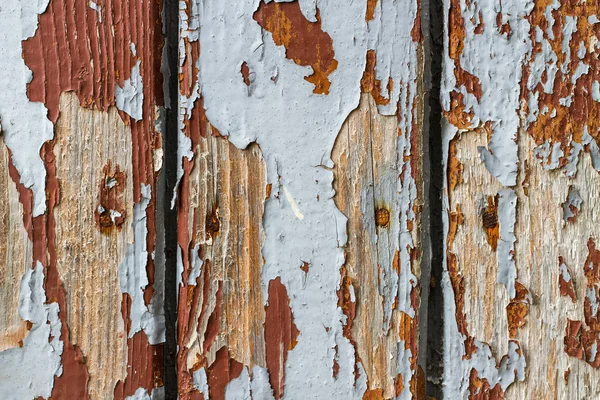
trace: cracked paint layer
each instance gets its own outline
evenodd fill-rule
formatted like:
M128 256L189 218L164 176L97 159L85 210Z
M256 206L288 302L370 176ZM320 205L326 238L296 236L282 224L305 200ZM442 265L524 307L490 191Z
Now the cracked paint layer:
M592 381L597 363L594 321L597 302L594 285L574 285L585 279L583 271L566 267L581 264L587 252L580 239L592 236L597 222L591 207L597 194L598 149L597 102L597 56L598 5L594 2L561 2L557 1L489 2L450 0L445 2L444 67L441 95L444 115L443 134L445 173L444 217L446 244L445 274L443 283L446 302L445 353L445 395L449 398L486 397L544 398L566 396L597 396L598 388L583 382ZM527 350L527 380L521 383L521 373L510 377L510 386L503 387L482 379L480 370L472 371L469 360L482 349L479 341L496 354L508 354L512 342ZM500 209L500 192L513 198ZM465 381L471 386L465 392Z
M12 161L20 176L20 183L26 188L32 190L34 199L33 210L33 216L37 217L46 211L46 175L43 161L40 157L40 153L43 143L53 138L53 126L48 117L48 111L42 103L32 101L28 98L27 85L32 81L32 72L25 63L22 56L22 42L34 36L38 25L38 15L44 13L48 4L49 0L36 1L24 3L14 0L4 4L0 12L0 20L3 26L12 26L13 28L5 30L0 50L0 55L3 61L0 65L0 84L2 88L0 92L0 125L4 138L5 143L12 153ZM28 118L22 118L24 114Z
M268 314L271 302L270 283L277 279L286 290L298 342L286 350L273 349L265 324L265 343L253 339L254 347L239 348L235 341L226 349L250 371L258 365L269 370L269 389L275 397L297 398L308 385L318 397L330 395L362 398L368 378L359 357L352 332L352 304L358 301L352 278L343 274L344 248L347 244L346 219L333 202L331 149L350 112L358 105L362 87L379 90L379 113L392 116L389 130L395 168L388 171L380 188L392 203L386 226L381 225L381 295L385 302L378 325L389 339L394 354L387 369L378 370L373 385L385 382L386 393L393 394L396 379L405 383L396 395L410 399L416 391L416 335L418 300L417 196L418 156L418 122L417 49L421 38L417 2L371 4L373 16L366 21L367 5L354 2L342 6L331 3L250 1L231 7L210 1L180 1L180 54L179 187L172 200L178 201L180 219L189 231L180 235L181 260L180 319L180 363L189 369L180 372L180 395L190 399L211 390L210 379L204 380L219 343L231 343L234 336L221 325L207 344L208 317L226 297L228 283L223 282L222 298L216 299L215 282L230 274L228 261L222 274L213 264L230 226L221 194L219 203L202 205L205 189L197 185L197 167L215 163L210 159L224 150L214 144L225 140L241 149L258 144L266 165L266 200L264 204L262 258L255 259L263 274L251 289L260 292ZM221 230L210 235L212 223L204 227L197 223L212 208L218 207ZM203 184L228 187L240 178L221 175L220 167ZM243 375L222 377L244 397L247 378ZM270 363L272 350L288 356L285 365ZM389 331L393 324L395 333L402 329L401 342ZM371 78L364 78L368 59ZM377 277L378 264L370 264ZM374 218L375 206L367 212Z
M51 397L54 381L54 377L62 375L61 355L63 351L63 343L61 339L61 322L58 316L60 306L55 302L46 303L47 299L44 287L44 268L38 260L34 269L27 271L22 278L20 288L19 313L21 317L30 324L29 332L24 339L21 347L9 349L0 353L0 390L6 395L10 394L14 398L35 398L40 397L47 398Z
M78 298L95 299L103 296L83 292L86 286L71 287L85 272L63 276L70 266L57 263L57 259L66 260L81 248L64 230L63 220L57 223L55 217L59 215L70 220L59 206L61 194L67 196L78 192L68 185L71 191L62 193L57 181L56 165L61 164L70 173L69 163L55 162L54 145L65 138L52 137L52 124L58 123L62 93L73 91L81 107L110 114L109 107L118 105L123 111L118 115L129 128L128 132L135 150L127 161L132 164L133 201L141 201L141 187L143 183L154 189L160 170L156 165L154 158L161 146L160 134L155 123L160 114L162 82L160 67L162 40L160 25L160 2L149 6L143 2L75 2L71 0L36 1L12 19L28 23L23 29L10 30L20 35L12 51L16 58L5 65L13 69L6 76L13 85L22 85L21 89L13 90L41 108L31 113L26 105L11 100L16 110L28 118L21 118L29 125L44 123L49 129L39 129L36 137L21 136L23 145L12 149L14 164L10 172L19 189L24 210L23 222L33 243L33 259L42 263L46 273L46 293L58 301L64 350L61 358L63 373L55 379L51 397L56 398L66 394L79 398L102 396L113 393L116 398L124 398L135 393L138 388L145 387L150 395L154 388L162 385L162 344L151 345L138 334L126 342L130 349L125 371L131 374L122 377L117 370L103 376L88 377L91 370L96 373L102 368L97 349L90 349L79 328L81 320L74 322L72 314L90 316L84 311L73 311L71 302ZM148 257L146 264L148 284L143 294L146 305L162 297L161 279L160 264L162 248L155 251L156 229L156 198L149 201L146 242ZM86 218L96 213L101 230L109 225L126 225L125 205L106 204L113 203L111 182L105 182L106 196L95 199L100 203L77 209L77 228L88 221L92 227L95 222ZM41 164L30 158L26 164L32 168L40 165L34 176L43 184L31 181L30 172L21 168L19 157L30 157L31 153L40 158ZM94 167L93 157L76 143L74 150L81 153L80 168ZM94 319L93 327L113 331L118 329L111 317ZM19 11L21 6L2 7L1 15L6 16ZM90 249L83 259L94 266L95 249ZM11 131L4 124L12 118L0 116L4 135ZM69 136L72 126L61 120L62 131ZM81 113L80 125L86 125L91 114ZM81 189L87 188L97 194L96 181L92 189L84 179ZM78 114L70 105L64 115L74 117ZM128 303L123 299L123 318L127 321ZM91 245L114 237L105 230L106 239L92 240ZM74 247L65 246L57 238L73 243ZM116 383L113 379L113 373L124 379ZM75 337L83 344L81 348L72 342ZM97 139L103 141L121 129ZM109 129L108 124L91 130ZM60 156L71 161L67 151ZM99 272L94 270L86 273L91 277ZM22 64L24 73L16 70ZM89 369L86 363L95 362ZM94 207L89 214L86 207ZM108 388L107 382L117 386ZM13 146L7 138L7 147ZM81 353L84 347L89 354Z

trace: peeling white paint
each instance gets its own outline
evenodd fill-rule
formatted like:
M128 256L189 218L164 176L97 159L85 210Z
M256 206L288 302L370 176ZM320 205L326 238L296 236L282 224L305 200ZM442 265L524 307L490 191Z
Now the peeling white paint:
M47 117L47 110L44 104L30 102L26 93L27 85L32 79L32 72L23 61L21 42L33 36L37 30L38 16L46 10L49 0L22 1L18 0L4 0L0 8L0 26L8 27L3 30L0 40L0 106L0 127L6 143L12 154L12 160L20 176L20 183L33 191L33 217L38 216L46 212L46 195L45 190L46 172L40 153L43 143L53 138L53 125Z
M331 83L329 95L313 95L313 85L303 78L311 73L311 67L301 67L285 57L285 48L276 46L269 32L263 31L252 17L259 4L256 0L234 2L201 1L200 28L201 55L199 80L207 117L211 123L236 146L243 148L255 140L260 146L267 163L268 181L275 187L282 185L293 194L295 202L302 211L303 219L298 219L289 202L282 202L272 194L265 204L264 226L266 237L263 252L265 263L262 274L263 289L265 293L269 281L279 276L287 289L295 323L300 332L296 347L288 353L285 375L285 399L326 398L361 399L366 387L366 377L359 364L360 376L355 384L354 371L356 360L354 348L342 332L343 312L337 305L337 291L340 285L339 267L344 263L343 249L346 239L345 218L334 205L330 152L342 124L348 115L359 104L360 82L366 63L367 38L364 1L330 1L318 3L323 30L332 37L338 68L329 76ZM254 78L252 92L248 92L239 69L244 61L253 67ZM336 379L332 377L333 345L337 345L340 369ZM306 275L297 266L301 259L309 262L316 273ZM313 9L307 4L305 13Z
M149 305L144 304L144 290L148 284L147 267L148 254L147 247L147 216L146 211L151 199L151 185L142 184L142 201L134 205L132 226L134 234L134 244L128 244L125 258L119 266L119 280L121 292L129 294L131 299L131 309L129 317L131 321L130 330L127 337L131 338L136 333L143 329L146 334L151 345L165 342L165 322L164 311L162 307L162 300L158 298L162 291L155 292Z
M135 395L128 396L124 399L129 400L165 400L165 394L164 387L154 388L150 395L146 388L139 387L134 394Z
M481 84L482 94L479 100L462 85L458 87L454 69L454 61L449 57L448 27L446 22L444 40L445 45L441 95L444 110L450 111L450 93L455 89L464 95L465 111L474 113L471 128L481 127L486 122L491 122L492 136L488 146L479 148L481 159L489 171L503 186L515 186L517 176L517 151L516 136L520 123L519 108L520 84L523 62L532 49L529 39L529 23L525 18L533 9L533 0L515 0L472 3L469 7L461 0L461 6L466 32L460 63L464 70L477 77ZM502 35L496 27L496 19L498 12L502 12L503 20L511 25L512 35ZM475 17L480 14L485 28L481 34L475 34ZM444 0L446 20L447 21L450 0Z
M143 116L143 100L144 98L142 77L140 71L141 60L138 60L132 69L130 78L124 81L123 87L115 84L115 99L117 108L129 115L137 121L141 120Z
M209 400L209 390L206 371L204 367L203 367L193 372L193 380L194 386L199 392L203 394L205 400Z
M48 304L44 288L44 268L38 260L34 269L28 270L21 279L19 301L19 313L22 319L32 323L32 327L23 341L23 346L6 350L0 353L0 392L6 398L18 399L49 398L51 394L55 377L62 374L61 356L63 351L63 343L60 339L62 325L58 317L59 309L58 303L54 302Z

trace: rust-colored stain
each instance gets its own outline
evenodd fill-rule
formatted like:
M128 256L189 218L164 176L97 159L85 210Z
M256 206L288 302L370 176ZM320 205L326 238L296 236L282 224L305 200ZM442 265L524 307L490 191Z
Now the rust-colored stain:
M503 23L503 17L502 13L498 12L496 16L496 26L498 30L499 33L508 37L512 34L512 29L509 22Z
M520 328L526 323L525 318L528 312L529 306L531 302L529 291L519 282L515 282L515 298L510 301L506 308L507 312L508 328L510 338L515 338L517 333L518 328Z
M457 153L457 145L461 135L458 135L450 141L448 151L447 172L447 176L448 184L450 191L454 191L457 185L463 183L463 173L464 167L458 158Z
M118 165L113 168L110 162L103 167L103 177L99 187L99 200L94 213L95 221L101 232L106 233L110 232L113 227L121 227L126 218L126 210L123 201L126 177L124 172L120 170Z
M246 86L250 86L251 82L250 77L250 70L248 66L247 62L244 61L242 64L241 69L241 74L244 82Z
M598 14L598 5L596 1L579 2L575 1L561 2L560 10L554 10L550 15L546 13L547 1L537 1L528 18L530 25L530 39L533 44L532 58L529 64L524 65L521 89L522 102L525 112L529 112L529 101L537 101L536 109L545 111L538 113L537 117L528 127L527 131L538 145L548 141L551 146L558 143L564 155L559 158L559 167L566 165L569 157L573 154L573 143L581 143L585 130L597 141L600 127L600 103L592 99L593 83L600 81L600 62L595 44L600 36L600 26L588 18ZM554 84L550 91L544 90L543 85L549 79L545 70L542 76L542 81L529 91L527 85L536 55L543 52L543 42L547 42L556 56ZM567 19L575 16L577 25L569 41L564 32ZM578 74L577 67L581 62L589 67L586 74ZM582 57L577 56L581 47L588 49ZM570 102L560 102L565 98L569 98ZM564 48L562 44L568 44L568 48Z
M469 397L468 395L469 400L497 400L504 399L504 393L499 382L494 387L490 387L490 385L487 379L479 377L477 371L473 368L470 373L469 382Z
M210 366L207 371L207 378L209 389L209 395L211 400L225 400L225 390L229 382L239 377L243 369L243 365L231 357L227 348L224 346L217 351L214 362Z
M563 378L566 386L567 384L568 386L570 374L571 373L571 369L569 368L566 369L563 374Z
M358 365L360 362L360 356L358 353L356 341L354 339L352 333L353 324L356 317L356 299L352 302L352 290L354 290L353 281L349 275L346 267L344 264L340 269L340 288L337 292L338 301L337 305L341 308L343 313L346 317L346 321L343 327L343 334L345 338L347 338L355 349L355 362L354 369L355 383L358 379L360 375Z
M366 66L361 79L361 90L365 93L370 93L377 105L385 105L389 104L390 99L383 96L382 93L382 81L376 78L376 54L375 50L368 50L366 56ZM393 81L391 77L387 81L386 88L389 95L393 88Z
M559 288L561 296L569 296L574 303L576 301L576 297L573 280L573 275L568 267L564 261L563 257L559 256L558 260L560 268L565 270L567 275L569 279L565 281L562 271L559 271L558 278Z
M588 250L588 256L583 267L587 282L587 289L584 301L584 317L585 325L580 321L576 321L568 319L564 339L565 352L570 356L583 360L596 369L600 368L600 352L596 351L600 343L600 312L597 308L597 305L600 301L600 250L596 249L595 241L591 238L587 242Z
M490 245L493 251L496 251L499 237L498 207L499 196L497 195L495 196L488 196L487 202L487 206L482 210L481 218L483 227L485 231L488 244Z
M317 22L310 22L304 16L297 1L282 3L273 2L267 3L261 2L253 17L261 27L271 33L276 45L285 47L287 58L294 61L298 65L312 67L314 73L304 78L315 86L313 93L318 94L328 94L331 83L327 77L337 68L338 63L335 59L332 40L328 33L322 31L320 15L318 8L316 14Z
M307 262L302 262L302 266L301 264L300 268L305 274L308 274L310 268L310 264Z
M582 359L583 355L583 351L581 343L580 334L582 323L581 321L576 321L567 319L567 323L564 340L564 345L565 351L569 356L574 357L578 359Z
M382 227L387 227L390 221L390 213L388 209L383 207L375 209L375 221L377 226Z
M449 55L454 63L454 72L457 84L457 87L464 86L467 92L475 96L478 101L482 95L481 85L479 78L464 70L460 61L460 57L464 49L464 41L466 37L466 31L460 5L460 0L450 0L450 6L448 15ZM464 107L461 94L454 90L451 94L451 99L454 103L455 100ZM453 110L454 106L450 108ZM465 119L463 117L458 119Z
M365 18L366 22L368 22L374 19L375 15L375 10L378 0L367 0L367 5Z
M293 349L296 345L299 332L293 321L293 315L289 303L289 299L286 288L281 281L281 277L277 277L269 282L268 293L268 304L265 308L265 321L264 325L266 360L267 368L269 372L269 379L276 400L282 398L284 393L285 367L288 351Z
M375 388L377 389L371 389L364 392L362 400L384 400L383 391L383 389L379 388Z
M210 214L206 215L206 231L207 239L213 238L213 241L219 232L220 226L219 209L215 206Z

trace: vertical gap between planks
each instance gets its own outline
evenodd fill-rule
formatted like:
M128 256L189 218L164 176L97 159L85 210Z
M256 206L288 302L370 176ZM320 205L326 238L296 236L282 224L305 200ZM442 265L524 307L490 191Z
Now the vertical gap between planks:
M163 173L165 177L163 204L158 206L164 210L162 223L165 234L165 299L164 303L165 321L164 375L165 399L174 399L178 398L177 357L177 260L177 232L178 228L177 213L177 201L171 208L171 200L176 187L178 158L178 78L179 5L177 0L165 0L163 7L163 27L165 38L166 51L163 51L162 71L164 80L166 117L163 132L163 140L164 156Z
M443 266L444 237L442 221L443 164L442 141L442 112L440 100L440 86L442 77L443 43L444 26L443 19L443 2L438 0L421 0L421 22L423 38L423 80L424 84L422 145L423 151L423 183L422 244L423 251L421 271L421 296L419 334L419 347L418 364L425 372L427 397L443 398L442 386L443 368L443 348L444 306L441 286Z

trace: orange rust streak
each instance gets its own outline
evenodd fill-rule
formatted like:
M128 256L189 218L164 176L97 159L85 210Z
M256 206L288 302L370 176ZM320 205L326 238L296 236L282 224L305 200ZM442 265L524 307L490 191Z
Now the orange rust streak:
M313 92L317 94L328 94L331 83L327 77L337 68L337 61L334 57L334 51L331 36L322 30L318 7L316 15L317 22L309 22L302 13L298 1L286 3L279 3L273 2L267 3L261 2L258 9L254 14L253 18L262 28L270 32L276 45L286 47L286 58L294 61L297 65L306 66L312 66L313 74L304 78L309 82L315 85Z

